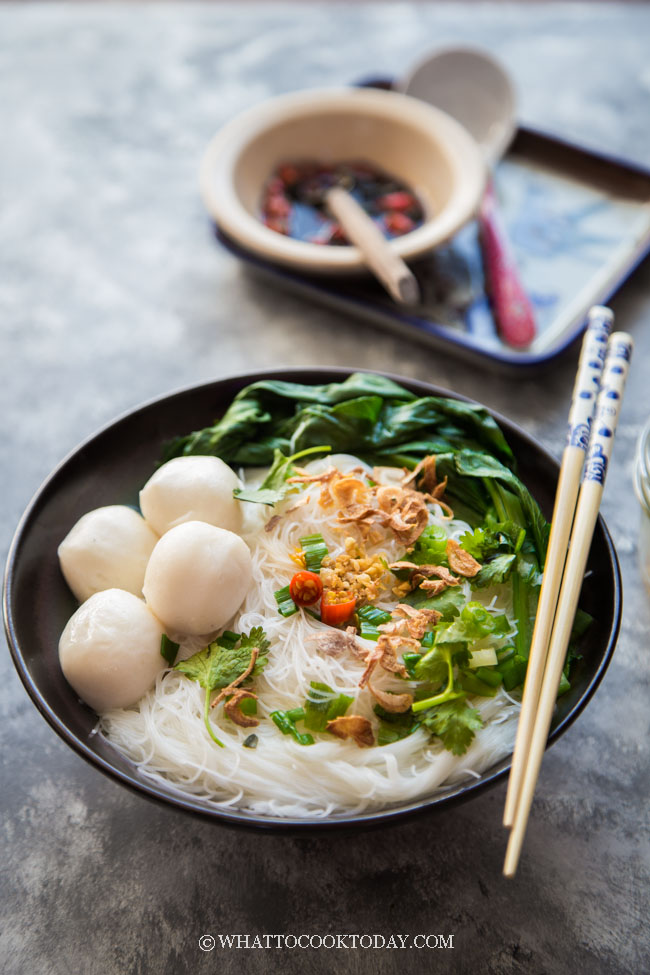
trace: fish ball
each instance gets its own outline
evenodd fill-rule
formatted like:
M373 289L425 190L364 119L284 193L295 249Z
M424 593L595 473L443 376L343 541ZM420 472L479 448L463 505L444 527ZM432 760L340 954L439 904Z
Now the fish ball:
M122 589L137 596L141 595L147 563L158 537L137 511L124 505L112 505L93 510L82 516L61 543L58 550L61 569L68 585L78 600L82 602L95 593L110 588Z
M185 634L206 634L223 626L238 610L252 582L252 559L248 548L242 539L232 532L198 521L191 521L172 528L161 537L152 554L146 571L143 591L148 605L168 629Z
M59 658L64 675L79 696L97 712L133 705L152 687L159 672L167 666L160 652L163 627L143 601L131 593L112 588L91 595L77 610L67 623L59 641Z
M147 482L140 493L140 507L145 518L160 536L177 525L191 521L200 521L235 532L240 532L242 521L241 504L233 496L233 490L242 485L233 470L219 458L211 456L176 457L160 467Z

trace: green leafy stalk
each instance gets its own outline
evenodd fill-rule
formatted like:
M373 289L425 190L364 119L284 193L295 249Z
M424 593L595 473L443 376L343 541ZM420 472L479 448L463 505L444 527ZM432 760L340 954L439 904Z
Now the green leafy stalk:
M222 742L215 736L209 717L212 692L229 686L243 674L250 666L253 649L257 649L258 655L251 677L257 675L264 667L270 643L261 627L253 627L248 635L231 633L227 631L206 647L189 658L176 664L174 668L189 678L196 681L205 689L204 722L209 735L220 747L224 747Z
M211 691L212 690L206 689L205 696L203 717L205 726L212 740L220 747L225 747L223 743L217 738L212 728L212 724L209 718L210 711Z
M454 690L454 678L452 652L451 646L435 648L423 657L420 664L416 665L416 674L432 673L431 666L434 660L438 665L442 664L446 668L447 684L445 690L431 697L416 701L412 704L412 711L416 714L462 695L463 692Z

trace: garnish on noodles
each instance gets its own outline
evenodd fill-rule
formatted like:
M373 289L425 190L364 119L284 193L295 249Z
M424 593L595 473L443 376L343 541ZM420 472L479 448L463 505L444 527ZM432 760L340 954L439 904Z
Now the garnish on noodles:
M397 804L481 773L511 751L545 554L548 526L534 498L516 475L512 452L494 419L479 406L441 397L417 397L383 377L357 373L343 382L318 387L266 380L242 390L220 420L167 446L163 465L142 494L166 528L147 558L131 565L132 590L116 601L113 551L64 542L65 570L79 574L101 561L104 590L83 603L64 631L60 647L61 664L70 683L100 714L100 731L147 775L217 806L234 805L268 815L321 817ZM131 518L138 545L142 550L143 527ZM98 626L105 636L101 651L92 641ZM125 559L130 559L129 539L120 536ZM114 679L115 664L124 669L123 681ZM569 689L569 659L561 690ZM207 633L195 621L213 623Z

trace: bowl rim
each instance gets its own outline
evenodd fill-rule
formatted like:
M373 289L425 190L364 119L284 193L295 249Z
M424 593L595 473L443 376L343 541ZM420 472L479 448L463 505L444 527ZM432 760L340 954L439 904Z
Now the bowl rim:
M385 117L418 130L435 141L455 175L450 198L440 213L426 220L420 227L389 242L390 248L404 260L416 258L449 239L477 213L487 177L486 165L480 149L471 135L453 118L438 108L399 92L351 86L307 89L275 96L249 108L224 124L208 143L199 165L199 187L205 207L216 224L247 250L270 261L311 273L348 273L368 270L358 247L328 247L295 240L271 230L245 208L234 189L235 171L241 155L251 141L290 117L313 117L316 112L354 114L361 110L375 117Z
M298 366L240 373L177 388L124 411L90 435L65 455L42 483L29 502L18 524L10 546L5 568L3 590L3 616L6 636L12 660L25 689L37 709L60 738L90 764L134 793L166 806L172 807L229 827L287 833L357 830L386 826L466 801L498 783L508 774L512 755L507 756L476 780L454 785L442 794L412 800L400 806L373 810L360 814L327 818L277 817L260 815L242 810L199 805L188 796L170 786L164 790L155 782L138 773L136 763L131 763L134 772L130 775L115 767L74 734L44 698L27 667L14 625L13 610L13 574L24 535L28 532L33 515L42 497L70 463L89 445L125 421L151 410L163 402L226 385L236 386L238 390L254 382L277 379L301 382L308 376L313 384L340 381L354 372L379 374L416 393L451 397L469 403L484 405L470 398L430 383L388 372L362 368ZM621 624L622 598L621 572L615 547L603 518L599 514L598 519L613 571L614 590L612 626L602 658L585 691L573 707L550 733L546 748L556 742L584 710L600 684L612 658ZM511 430L559 473L559 463L553 455L527 432L497 411L484 407L504 430L506 437Z

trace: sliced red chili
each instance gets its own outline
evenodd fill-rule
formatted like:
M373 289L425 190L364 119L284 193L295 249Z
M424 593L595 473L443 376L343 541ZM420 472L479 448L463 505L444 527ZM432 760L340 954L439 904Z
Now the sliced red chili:
M323 584L318 574L305 570L296 573L291 580L289 588L290 596L295 603L300 606L310 606L316 603L321 597L323 590Z
M418 210L418 202L412 194L406 191L396 191L383 195L377 199L377 206L382 210L391 210L403 212L409 210Z
M347 621L353 613L357 602L356 597L352 596L348 593L341 593L331 590L324 590L321 602L321 619L323 623L333 626L339 625Z
M402 235L409 232L414 229L415 225L414 221L404 213L396 211L392 211L384 214L384 223L387 230L394 235Z

